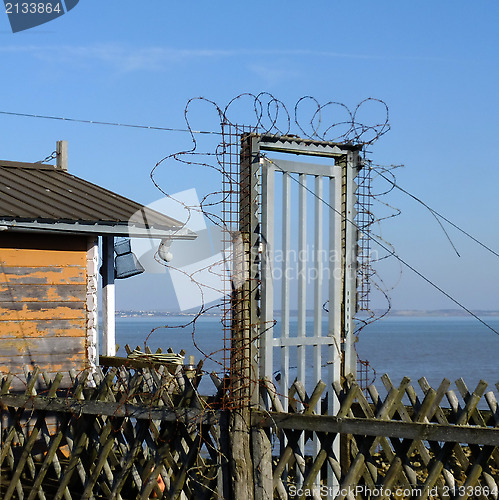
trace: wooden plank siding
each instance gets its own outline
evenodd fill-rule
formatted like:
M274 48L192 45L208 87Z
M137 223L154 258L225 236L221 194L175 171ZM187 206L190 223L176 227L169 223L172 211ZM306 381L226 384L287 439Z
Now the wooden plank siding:
M89 239L85 236L12 233L14 234L0 234L0 371L22 374L25 366L32 368L36 366L49 373L73 369L80 370L88 366L88 350L87 317L88 301L87 254L89 250Z

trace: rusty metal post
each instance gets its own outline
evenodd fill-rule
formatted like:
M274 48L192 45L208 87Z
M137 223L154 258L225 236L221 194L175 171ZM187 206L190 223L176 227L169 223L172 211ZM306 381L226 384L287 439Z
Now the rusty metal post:
M258 336L259 245L259 197L259 159L252 156L252 143L257 140L255 136L243 135L241 144L239 200L239 233L233 235L233 259L232 327L230 377L231 381L230 396L231 419L230 424L231 450L231 460L234 498L253 499L254 495L253 459L251 449L250 408L258 403L258 372L255 343Z

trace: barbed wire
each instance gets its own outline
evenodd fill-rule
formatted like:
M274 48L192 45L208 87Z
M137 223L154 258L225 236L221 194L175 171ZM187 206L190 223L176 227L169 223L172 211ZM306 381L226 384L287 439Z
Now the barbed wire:
M291 114L283 102L266 92L256 95L248 93L242 94L229 101L227 105L221 106L209 99L198 97L189 100L184 111L185 122L192 141L191 148L170 154L159 160L150 172L151 181L163 195L179 203L188 213L184 225L188 226L194 211L200 211L207 220L221 229L229 240L234 232L235 213L228 214L224 207L233 206L233 197L238 195L240 180L238 176L240 139L242 134L259 134L263 136L276 136L295 137L308 140L354 144L364 146L372 144L390 130L388 106L382 100L371 98L365 99L351 110L346 105L331 101L322 105L310 96L301 97L293 107ZM220 190L215 190L203 196L199 206L190 206L180 199L176 198L163 188L158 171L163 168L176 168L196 168L210 170L219 175ZM202 151L192 124L194 117L200 115L202 106L205 114L214 116L221 129L222 141ZM159 328L191 328L193 343L205 360L216 359L220 353L231 349L227 338L222 349L209 353L199 347L196 341L196 321L205 313L204 295L201 291L202 303L192 320L181 326L165 326L154 329L151 334ZM224 310L220 321L225 332L229 332L232 327L230 313L230 296L232 283L222 291L226 297L214 306ZM200 291L213 289L209 284L203 283L198 270L187 277ZM230 255L224 254L224 261L216 262L202 270L216 273L220 266L226 267L231 259ZM275 321L261 329L259 337L275 325ZM172 264L161 263L173 272L179 272ZM371 114L371 121L361 120L361 116ZM230 161L237 162L237 167L229 165ZM217 358L216 363L220 366L222 362Z
M189 212L186 222L188 226L192 210L199 210L212 223L220 227L225 235L233 235L240 214L228 212L240 209L233 199L239 195L240 181L238 177L240 138L243 134L254 134L304 138L319 141L337 142L361 145L363 150L385 134L390 129L388 108L383 101L371 98L364 100L351 111L343 104L331 101L323 105L308 95L296 101L293 114L289 113L283 102L267 93L257 94L242 94L233 99L224 107L220 107L213 101L203 98L194 98L187 103L184 114L188 130L192 130L191 119L196 105L205 105L214 113L221 126L222 140L210 151L200 152L195 134L191 132L192 148L168 155L157 162L150 174L153 183L164 196L171 197L162 187L157 178L158 169L163 165L172 166L172 162L185 167L199 167L211 169L220 175L223 189L214 191L204 196L199 207L188 206L180 200L176 200ZM375 270L375 263L393 257L400 265L398 281L402 274L402 266L407 267L487 327L496 333L493 328L397 254L394 248L382 235L381 223L400 214L400 210L386 202L385 197L396 187L393 170L399 166L387 166L374 165L366 158L366 169L371 169L376 177L392 180L391 187L376 193L369 188L369 197L388 209L388 214L378 216L371 212L367 214L368 223L362 228L355 226L366 237L386 252L375 259L369 258L361 268L364 278L369 280L371 286L385 298L387 305L381 312L368 310L368 319L357 318L356 335L367 325L387 315L391 308L390 291L396 284L388 287ZM359 122L362 110L369 105L375 105L382 118L373 121L374 125ZM225 309L221 321L224 330L230 334L232 328L230 315L231 299L224 298L217 306ZM226 266L231 257L225 254L225 260L209 266L209 272L215 272L218 265ZM189 322L193 329L193 340L195 344L195 322L204 312L204 302L193 321ZM188 276L199 288L210 289L196 277L197 271ZM230 342L226 342L223 349L219 349L216 353L231 351ZM326 121L331 112L338 117L336 121ZM214 354L201 351L205 359L212 359ZM225 297L230 296L233 284L224 290ZM308 120L304 120L305 108L308 112ZM237 125L240 120L251 125ZM331 210L336 209L321 199ZM243 107L243 116L237 115ZM273 325L266 325L264 329L272 328ZM244 345L240 349L249 347Z
M331 101L321 105L316 99L310 96L304 96L298 100L294 108L294 124L304 137L311 139L334 141L334 140L370 144L389 131L389 123L388 108L383 101L373 98L368 98L359 103L353 110L341 103ZM292 132L292 121L291 116L283 102L265 91L257 95L249 94L241 94L230 101L224 108L220 108L214 101L200 97L191 99L189 103L198 100L212 103L224 120L219 123L252 123L254 128L259 130L263 133L270 133L286 135ZM83 119L79 118L0 110L0 115L78 123L92 125L142 129L154 131L177 132L201 135L223 135L223 131L209 130L197 130L191 127L187 120L187 128L137 124L111 121ZM376 103L381 106L383 119L376 124L368 124L360 121L359 116L369 103ZM235 104L247 97L253 109L249 112L255 116L244 115L242 121L232 120L230 114ZM323 116L334 107L338 108L345 116L341 119L336 119L325 123ZM306 102L311 102L313 106L311 117L304 122L298 116ZM346 129L343 133L333 134L329 132L344 126ZM277 124L282 118L287 125L281 129ZM367 136L372 133L372 137Z
M230 382L228 367L220 355L232 357L235 353L232 345L226 343L233 327L231 312L234 304L232 295L234 284L232 275L221 289L201 280L203 271L220 276L220 269L226 269L232 259L237 236L236 226L239 222L239 205L233 202L239 199L241 180L238 175L242 134L280 135L297 137L322 141L349 143L367 146L383 136L389 129L387 105L382 101L370 98L363 101L351 111L345 105L332 101L322 105L314 98L306 96L298 100L291 115L283 102L266 93L256 95L242 94L233 99L224 107L220 107L213 101L202 98L191 99L185 109L185 118L193 143L191 149L169 154L157 162L150 173L152 182L163 195L176 201L187 210L188 215L183 227L188 226L194 212L199 212L213 224L222 229L226 245L221 260L198 268L190 272L163 261L156 252L155 260L173 273L179 273L190 280L199 291L201 303L193 317L181 325L164 325L153 328L144 341L145 348L153 334L161 329L190 329L193 344L202 357L196 370L196 379L188 391L178 390L183 395L190 391L198 398L203 411L221 408L230 410L246 401L231 402L227 400L227 386ZM401 212L386 202L384 197L397 187L393 174L395 166L385 167L373 165L368 160L364 168L371 169L374 174L389 180L391 186L383 191L375 192L369 183L367 195L388 209L388 214L381 217L377 216L372 208L360 205L359 209L367 211L365 225L360 228L357 221L354 226L387 252L377 259L367 259L362 270L372 286L386 297L387 309L381 314L371 311L368 320L358 319L359 325L356 334L367 324L388 314L391 307L389 289L375 270L375 263L392 256L434 286L431 281L397 255L395 249L383 238L381 230L375 230L383 222L396 216ZM221 188L203 196L199 205L194 206L175 198L162 187L158 174L161 167L170 168L174 166L208 168L219 176ZM154 382L154 397L148 398L147 377L141 378L141 391L134 392L127 384L133 378L122 380L120 371L116 369L116 384L123 392L120 404L125 405L127 401L140 399L154 406L156 396L167 400L167 407L176 411L170 385L177 387L190 382L177 373ZM199 144L195 136L198 132L191 128L190 118L193 105L205 104L214 110L221 131L210 135L222 139L203 152L198 149ZM207 352L198 344L196 324L203 315L215 309L222 309L220 322L225 332L224 345L212 352ZM208 372L202 371L203 363L209 359L220 367L213 377L220 375L217 396L210 401L203 400L199 393L199 379ZM207 436L193 443L199 453L203 445L219 457L219 461L227 463L229 458L218 444ZM156 457L157 463L149 469L149 462L140 465L148 482L155 481L163 467ZM370 104L381 110L380 118L374 119L373 124L361 123L360 117ZM257 335L237 347L241 353L247 351L250 343L254 342L276 324L275 319L271 324L263 325ZM213 305L205 304L205 295L209 290L222 292L226 296ZM203 479L203 470L198 464L186 470L193 482L198 481L197 474ZM259 387L259 374L252 371L246 383ZM306 399L280 394L276 390L275 395L282 395L306 408ZM338 211L330 202L320 197L320 202L333 211ZM243 104L243 115L236 120L237 107ZM442 293L468 311L447 293L437 287ZM106 382L95 377L96 386L101 386ZM173 440L177 433L172 431L167 438ZM358 360L367 369L368 361ZM176 424L181 425L179 413ZM331 113L338 118L330 119ZM251 125L237 125L242 122ZM443 217L435 212L434 216Z

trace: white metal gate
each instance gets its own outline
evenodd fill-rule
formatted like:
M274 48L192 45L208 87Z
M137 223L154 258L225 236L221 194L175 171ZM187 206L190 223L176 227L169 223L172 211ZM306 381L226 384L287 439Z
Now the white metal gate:
M280 375L279 385L281 401L286 411L288 407L288 389L294 380L290 380L290 350L296 348L296 379L309 387L314 386L321 380L333 382L340 379L341 351L341 279L327 279L328 288L325 295L323 285L328 276L341 276L341 260L335 252L341 247L341 212L328 209L328 205L339 207L341 203L341 167L263 158L262 163L262 298L261 375L273 379L276 368ZM280 334L275 336L274 282L276 278L275 253L275 224L277 208L274 204L277 183L282 183L282 205L281 209L282 223L280 253L281 257L280 288ZM290 291L295 284L297 288L297 322L296 335L291 330ZM307 292L310 293L309 279L313 279L313 293L312 322L307 322ZM306 202L312 195L313 201L312 227L313 245L312 252L309 245L309 227L307 210L311 204ZM294 200L291 194L291 182L298 182L298 200ZM298 202L298 219L292 221L291 204ZM327 331L323 331L323 307L327 302ZM328 409L330 414L334 413L332 391L329 391ZM323 234L324 217L329 219L330 234ZM297 248L292 248L291 239L296 230L298 234ZM290 260L297 256L295 274ZM278 351L279 362L275 364L274 351ZM325 200L325 191L329 192L329 202ZM323 356L323 347L327 348L327 355ZM307 366L313 367L311 373ZM327 367L327 376L323 371ZM318 407L316 412L321 413Z
M331 384L341 382L341 377L356 373L356 354L354 348L354 316L356 307L357 245L358 232L355 223L355 178L361 165L357 148L353 146L263 135L259 141L253 141L253 161L259 160L261 180L260 248L261 254L260 344L258 349L260 377L266 377L276 384L284 411L288 411L290 403L289 390L295 380L303 384L309 396L320 380L328 385L327 401L318 402L313 410L317 414L335 415L340 408ZM323 158L313 163L287 160L287 153ZM305 449L301 442L301 455L316 457L320 450L320 444L315 438L311 448ZM332 486L337 484L332 470L328 470L327 485ZM296 303L296 319L292 317L291 303ZM339 459L339 438L333 445ZM322 479L318 474L316 481L317 486ZM302 479L298 473L297 483Z

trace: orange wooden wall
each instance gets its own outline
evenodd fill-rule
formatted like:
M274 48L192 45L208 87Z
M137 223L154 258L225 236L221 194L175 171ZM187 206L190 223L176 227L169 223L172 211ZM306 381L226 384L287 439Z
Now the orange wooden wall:
M87 253L88 241L87 237L12 233L0 234L0 372L22 373L24 364L31 368L35 365L48 372L67 371L73 368L79 371L88 365L87 346L86 302L87 298Z

